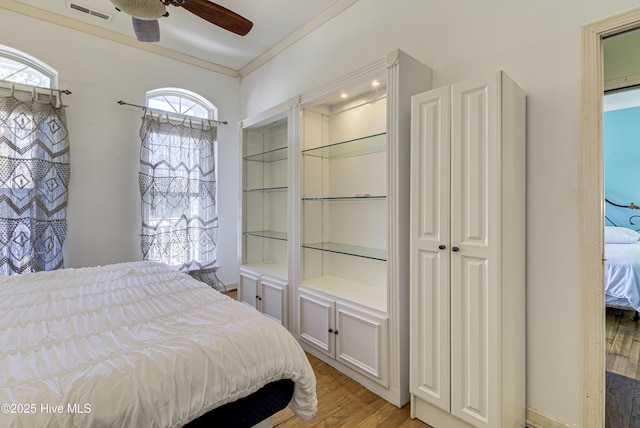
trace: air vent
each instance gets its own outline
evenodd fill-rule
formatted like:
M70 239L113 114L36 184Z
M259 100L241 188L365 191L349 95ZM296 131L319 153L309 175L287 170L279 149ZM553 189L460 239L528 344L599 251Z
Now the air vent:
M76 3L69 2L67 3L69 8L75 10L94 16L107 21L111 21L112 16L105 13L94 10L91 9L87 7Z

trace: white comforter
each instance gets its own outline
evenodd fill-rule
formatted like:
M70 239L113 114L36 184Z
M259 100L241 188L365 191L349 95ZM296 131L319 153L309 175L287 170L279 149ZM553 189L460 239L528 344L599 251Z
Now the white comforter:
M606 259L604 277L605 275L605 298L608 305L631 308L640 312L640 242L635 243L621 244L606 244L605 249L605 257Z
M0 278L0 427L168 427L181 426L207 411L248 395L270 382L289 377L295 381L294 395L289 407L303 420L311 419L316 410L315 377L306 356L291 334L277 323L199 282L162 264L146 262L132 262L93 268L72 269Z

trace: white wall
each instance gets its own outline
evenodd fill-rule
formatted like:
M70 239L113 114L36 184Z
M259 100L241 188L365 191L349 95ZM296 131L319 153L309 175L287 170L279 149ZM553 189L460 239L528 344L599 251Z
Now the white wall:
M528 93L527 173L527 403L529 407L572 426L580 426L582 415L582 295L580 251L578 247L581 210L579 203L579 186L581 154L581 27L612 15L640 6L640 1L623 0L612 2L597 0L543 0L532 2L505 0L472 1L468 0L361 0L344 13L309 35L245 78L241 85L243 116L249 116L298 94L311 90L383 57L390 50L399 48L433 68L435 87L503 69Z
M140 200L137 177L140 139L138 134L142 109L117 105L118 100L144 106L146 90L162 87L177 87L195 91L219 107L219 118L230 123L219 128L218 202L220 226L218 246L220 267L219 276L225 283L235 283L237 275L237 241L238 172L237 125L239 119L239 84L236 79L118 44L99 38L0 9L0 44L12 47L34 56L59 71L59 87L71 90L73 94L62 98L68 106L67 115L70 136L72 165L68 211L68 233L65 245L65 263L67 267L80 267L141 259L140 240Z

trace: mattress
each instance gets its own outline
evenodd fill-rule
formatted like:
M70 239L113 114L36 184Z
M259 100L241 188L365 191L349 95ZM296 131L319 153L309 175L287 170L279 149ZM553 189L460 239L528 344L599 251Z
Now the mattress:
M131 262L92 268L70 269L0 278L0 426L37 427L135 426L180 427L210 411L250 395L271 383L283 379L291 379L295 385L289 408L303 420L309 420L316 412L315 376L301 347L285 328L254 310L163 264L148 262Z
M640 242L617 244L607 243L605 247L605 269L604 273L605 289L605 305L612 307L640 311Z

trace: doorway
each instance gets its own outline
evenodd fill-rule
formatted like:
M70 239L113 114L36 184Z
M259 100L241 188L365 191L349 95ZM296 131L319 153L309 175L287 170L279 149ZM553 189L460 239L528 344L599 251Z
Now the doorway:
M605 367L604 338L604 289L603 284L604 272L602 260L604 259L603 246L604 199L603 172L604 168L603 151L603 131L602 127L604 83L603 66L603 49L602 42L604 38L625 32L640 26L640 8L583 27L583 60L582 139L583 147L581 187L581 198L583 213L581 228L582 276L584 288L583 343L583 428L596 428L604 426Z

